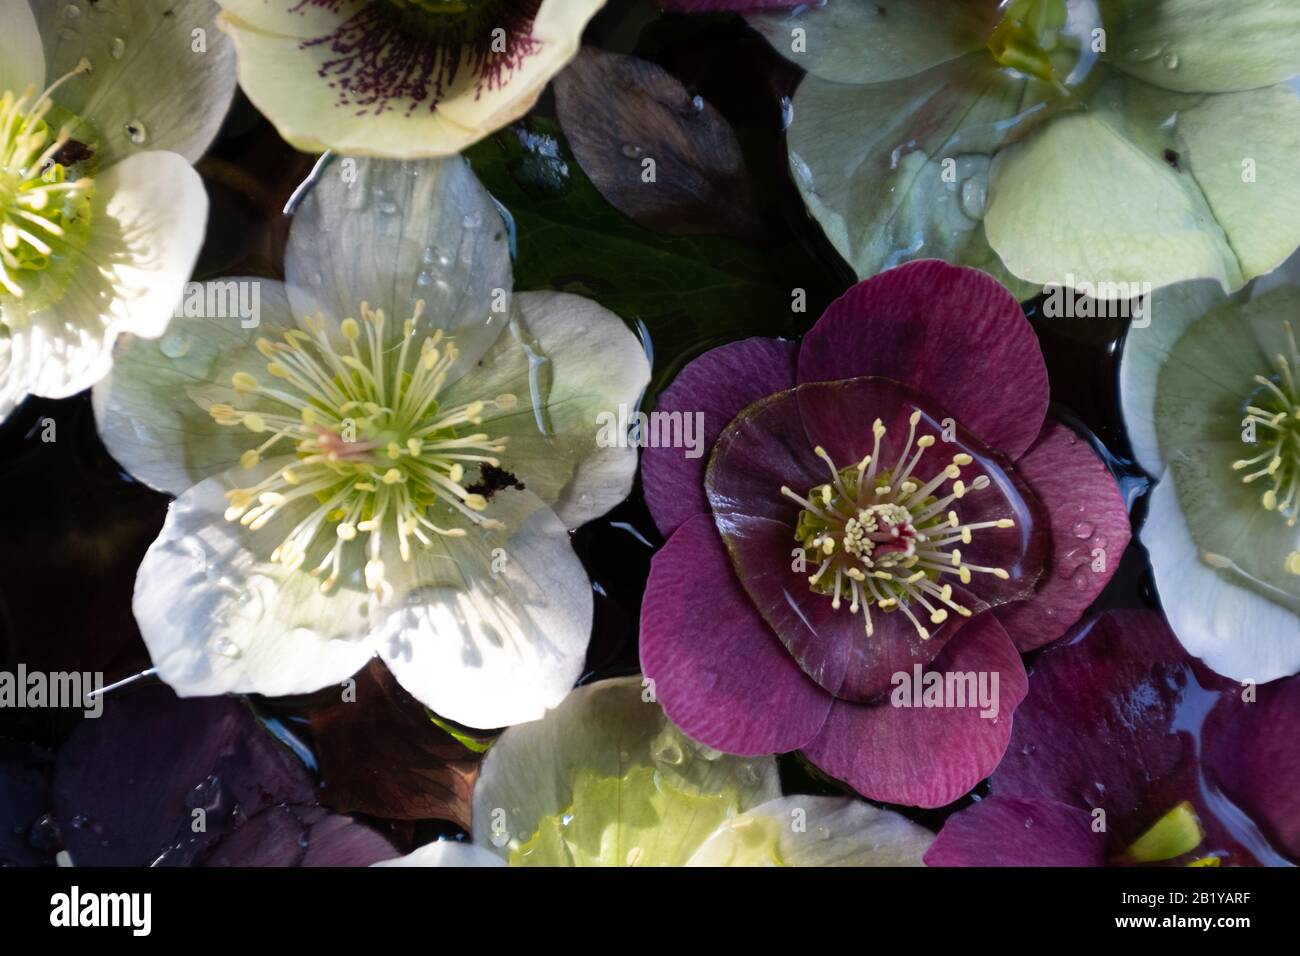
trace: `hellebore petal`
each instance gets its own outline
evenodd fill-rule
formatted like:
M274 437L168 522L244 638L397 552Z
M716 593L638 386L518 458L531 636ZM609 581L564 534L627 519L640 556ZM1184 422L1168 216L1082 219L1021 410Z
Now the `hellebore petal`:
M5 29L0 36L0 91L10 91L20 95L29 85L43 88L46 74L41 37L37 27L37 23L28 0L0 0L0 22L5 23Z
M1035 593L1024 601L999 608L994 612L1022 654L1058 639L1075 622L1109 582L1131 537L1126 504L1112 475L1096 453L1067 426L1048 421L1035 444L1016 463L1016 471L1043 504L1052 538L1052 551Z
M1209 0L1165 0L1157 4L1121 0L1107 4L1111 14L1107 22L1113 54L1109 61L1121 70L1154 85L1185 92L1231 92L1272 85L1300 74L1300 50L1293 40L1300 31L1300 7L1275 0L1246 0L1226 5Z
M951 678L955 691L938 705L924 704L923 689L912 673L902 672L890 697L867 705L837 699L821 735L802 750L815 765L869 798L885 802L924 807L942 807L966 793L998 766L1012 733L1012 716L1026 695L1027 681L1019 655L995 617L982 613L961 629L928 671L942 687Z
M258 338L276 339L297 327L282 282L245 276L207 282L194 291L194 308L204 314L173 317L165 335L157 339L129 338L121 340L115 352L113 370L93 388L96 421L101 439L115 459L136 478L158 490L178 496L198 482L236 466L251 443L248 431L218 424L208 411L215 402L241 403L231 383L234 373L263 374L267 360L254 348ZM242 304L255 304L256 314L240 316Z
M506 489L492 498L493 516L515 531L512 535L481 533L460 538L438 537L431 552L415 550L410 568L402 571L413 585L404 606L397 606L380 617L371 639L381 657L408 692L442 716L471 727L492 728L537 719L564 700L582 672L591 628L593 597L586 573L571 545L567 527L538 497L526 490Z
M1227 795L1261 825L1272 842L1294 858L1300 858L1300 752L1295 745L1295 736L1300 724L1300 680L1293 678L1259 687L1257 700L1243 706L1217 730L1213 743L1208 747L1207 759L1217 780Z
M793 120L787 133L791 173L810 212L840 254L863 279L917 257L942 258L988 271L1022 300L1038 290L1012 275L988 244L982 222L988 197L991 159L1015 127L1015 118L1026 113L1027 79L1004 70L986 54L971 54L904 81L855 87L809 75L800 85L793 99Z
M1014 274L1035 283L1072 286L1081 281L1159 286L1208 277L1233 290L1284 262L1300 241L1300 98L1286 85L1212 96L1171 93L1134 79L1105 76L1084 109L1057 116L998 154L984 224L990 245ZM1242 156L1242 143L1250 143L1250 156Z
M767 625L738 581L710 515L697 515L681 525L653 560L641 611L640 652L642 668L668 718L695 740L732 754L769 754L795 750L809 742L823 726L833 698L806 675Z
M833 696L866 701L886 691L892 674L934 659L970 613L1028 596L1040 572L1047 539L1039 504L1007 462L954 422L946 431L946 417L911 390L887 378L864 378L805 384L752 405L722 432L711 460L705 485L718 527L740 580L768 624L806 672ZM901 502L909 517L898 529L916 528L915 562L893 566L899 574L878 568L858 585L871 597L857 615L858 590L829 565L840 559L838 552L802 552L805 516L813 515L802 497L826 486L832 468L853 468L870 454L874 467L860 479L848 478L862 500ZM813 587L829 571L854 610L843 608L826 587ZM877 436L868 423L873 417L882 424ZM911 595L900 607L888 599ZM932 632L915 614L937 626Z
M160 336L166 328L197 258L203 238L209 204L200 178L180 156L166 152L146 152L118 163L96 177L89 241L61 297L49 305L14 318L0 358L0 417L5 416L26 392L53 398L66 397L94 385L111 368L113 344L120 334L129 333L148 338ZM21 314L21 303L4 302L6 320L12 309Z
M460 353L459 364L447 375L450 382L475 365L506 327L513 279L505 223L492 199L462 159L401 163L347 157L327 165L295 214L285 255L286 284L296 318L322 311L332 321L355 315L362 301L387 313L386 333L396 337L420 300L426 304L419 330L440 330L453 339Z
M436 840L404 856L371 864L377 867L500 867L508 865L500 856L478 845L450 840Z
M148 149L176 152L192 163L202 156L216 136L233 99L236 87L235 50L215 25L220 8L211 0L136 0L124 3L36 3L45 49L48 79L52 80L76 68L83 56L91 62L91 73L59 89L58 104L89 121L100 134L98 161L103 168ZM68 12L69 8L79 11L74 21Z
M267 552L284 537L270 529L263 535L222 517L229 503L226 490L243 486L250 476L240 468L200 482L171 503L162 531L145 556L136 577L134 614L160 678L184 697L250 691L275 696L313 691L353 675L374 653L373 646L364 639L369 630L366 592L344 588L327 595L320 592L318 579L270 560ZM280 518L290 528L301 507ZM264 471L283 463L272 461L260 467Z
M443 404L456 405L508 392L518 400L514 407L484 411L483 428L492 435L508 438L509 445L501 457L503 467L524 478L528 489L554 508L562 521L572 529L601 515L628 497L637 464L637 449L615 435L615 427L600 427L634 411L650 378L650 365L644 347L618 316L589 299L559 292L520 293L514 297L515 311L507 327L481 359L481 367L447 388Z
M293 146L311 153L331 149L353 154L409 158L453 155L529 111L549 81L578 52L582 30L605 0L541 0L530 6L509 5L465 12L432 12L353 0L314 9L309 17L295 20L296 0L276 0L269 5L247 0L220 0L226 11L219 21L238 49L240 84L249 97Z
M867 84L910 77L972 51L983 50L1000 17L999 4L996 0L905 0L888 5L857 2L802 4L791 12L754 13L747 20L783 55L815 77L839 84ZM742 3L733 3L730 8L741 8Z
M1104 865L1106 860L1106 833L1093 831L1093 816L1083 809L1052 800L1013 798L995 794L949 818L925 857L926 866L986 867L991 866L1070 867L1094 867Z
M690 866L921 866L924 854L934 840L933 834L902 816L855 799L800 794L778 798L738 815L714 832L686 863Z
M907 264L855 285L830 305L799 347L798 381L802 383L837 380L869 375L883 376L902 382L950 413L988 445L1015 459L1035 441L1045 418L1049 395L1047 372L1036 335L1015 299L997 281L974 269L954 267L935 259Z
M659 396L657 411L661 416L680 416L684 427L689 415L699 424L698 448L672 447L672 443L649 444L642 453L642 478L647 504L662 535L669 536L693 515L710 513L704 487L708 455L721 432L744 408L773 393L794 387L797 344L777 339L752 338L714 348L689 363Z
M639 677L603 681L577 689L542 720L507 729L488 752L474 794L474 841L517 865L681 865L725 821L780 795L774 759L729 757L704 748L677 730L645 695Z

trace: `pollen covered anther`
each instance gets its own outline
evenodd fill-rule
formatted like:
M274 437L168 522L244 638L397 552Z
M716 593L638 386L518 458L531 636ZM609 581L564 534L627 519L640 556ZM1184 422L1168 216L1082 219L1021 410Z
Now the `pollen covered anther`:
M212 420L221 425L239 425L266 438L240 458L245 468L255 468L270 454L292 453L295 458L251 487L228 491L227 519L257 530L296 502L313 504L272 553L273 560L323 578L321 589L329 592L343 575L361 571L367 589L383 600L391 594L384 559L386 541L394 540L402 562L411 559L412 542L431 548L437 537L464 537L467 525L486 530L501 528L501 523L483 514L489 502L465 488L466 464L496 464L507 442L476 430L486 413L515 407L512 394L443 408L437 400L460 353L439 329L426 336L416 331L422 300L396 346L383 337L385 314L361 303L361 321L347 317L332 331L321 314L303 319L308 333L291 329L278 341L260 339L257 350L271 360L265 382L246 372L235 372L230 382L235 392L257 399L258 411L242 411L222 402L209 407ZM435 511L461 522L461 527L434 520Z
M1265 510L1278 512L1292 528L1300 517L1300 387L1300 356L1291 322L1283 323L1286 339L1286 352L1274 356L1275 371L1272 377L1257 374L1252 381L1256 387L1246 408L1246 424L1261 451L1252 457L1234 461L1232 467L1247 485L1264 479L1268 486L1260 495L1260 502Z
M974 461L969 454L959 453L924 484L914 475L925 453L937 443L934 435L917 435L921 412L910 415L908 439L896 464L880 468L881 442L887 430L879 418L873 423L874 449L858 463L840 469L821 446L813 451L828 467L830 480L809 490L805 497L783 486L780 493L801 506L794 534L812 571L807 580L811 590L829 596L836 610L847 601L850 614L862 611L867 636L874 634L873 610L904 613L923 640L932 635L925 623L941 626L953 612L964 618L973 612L953 600L951 584L941 583L944 575L954 575L965 585L977 573L1008 579L1005 569L974 565L964 561L957 545L971 543L972 532L1015 527L1011 518L963 524L953 506L960 499L991 484L985 475L976 476L968 485L960 479L961 469Z

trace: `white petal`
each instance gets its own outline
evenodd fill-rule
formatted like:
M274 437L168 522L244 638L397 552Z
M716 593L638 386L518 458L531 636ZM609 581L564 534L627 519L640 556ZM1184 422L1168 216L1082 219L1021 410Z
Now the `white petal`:
M603 441L602 416L625 421L635 412L651 372L645 349L619 317L591 300L565 293L539 292L515 295L516 315L509 329L469 374L448 388L444 404L450 406L507 393L515 396L518 404L511 412L486 414L483 429L495 437L508 436L509 443L501 463L551 506L571 529L601 515L625 499L630 492L637 461L637 449Z
M1140 536L1149 553L1160 601L1172 629L1189 653L1200 658L1212 669L1232 679L1262 683L1300 672L1300 616L1246 587L1233 584L1220 572L1203 563L1180 509L1171 473L1166 471L1150 496L1148 514Z
M877 808L863 801L842 797L791 795L769 801L723 824L692 857L687 866L748 866L778 863L789 866L923 866L922 859L935 835L897 813Z
M315 578L270 562L261 552L279 542L274 526L255 533L224 519L226 489L254 481L277 463L268 463L261 470L211 478L196 485L171 503L162 531L146 553L137 575L132 609L160 677L181 696L205 696L231 692L251 692L275 696L314 691L353 675L374 653L365 638L369 628L365 597L341 586L330 595L320 595Z
M0 0L0 23L4 27L0 34L0 95L6 90L20 96L30 84L39 90L45 87L45 63L40 35L28 0Z
M403 605L378 622L374 637L376 649L406 690L441 715L471 727L495 728L538 718L565 698L583 669L591 627L593 600L587 575L571 546L566 527L539 499L525 491L509 490L496 494L487 513L518 530L500 547L494 537L472 531L466 538L441 540L455 559L463 584L458 587L439 585L412 591Z
M1172 348L1192 323L1226 299L1218 281L1198 280L1155 289L1149 298L1146 316L1133 322L1124 341L1119 370L1121 407L1132 450L1139 465L1151 475L1159 475L1163 470L1155 424L1156 397L1159 374Z
M96 181L91 237L82 262L60 300L29 316L29 324L15 329L11 337L11 364L6 374L24 382L31 393L54 398L67 397L93 385L110 369L113 342L122 332L156 338L165 330L197 258L204 235L208 202L201 180L185 160L170 152L142 153L106 170Z
M286 281L296 317L321 311L336 321L356 314L362 300L387 313L389 333L398 334L420 299L425 302L424 327L440 329L454 339L461 354L461 369L473 365L505 328L513 276L504 222L493 200L461 158L404 163L350 158L338 159L325 168L296 213L286 251Z
M186 288L184 308L192 313L201 300L203 314L173 317L167 333L159 339L125 338L115 348L113 371L95 385L93 392L95 415L101 439L115 459L136 478L157 489L174 495L237 464L241 453L257 443L245 429L216 425L207 410L218 401L241 407L245 402L231 385L232 375L239 370L265 379L266 360L254 347L258 337L277 339L283 331L296 328L282 282L268 279L234 276Z
M417 849L408 855L372 864L373 867L490 867L507 865L503 859L482 847L473 844L451 840L437 840Z
M65 83L56 96L58 103L90 122L100 134L99 158L102 168L147 149L177 152L193 163L205 152L216 135L232 101L236 86L234 45L215 27L219 8L210 0L129 0L112 3L64 3L52 0L38 4L50 80L75 69L83 56L91 61L92 72ZM73 21L66 12L70 6L81 13Z

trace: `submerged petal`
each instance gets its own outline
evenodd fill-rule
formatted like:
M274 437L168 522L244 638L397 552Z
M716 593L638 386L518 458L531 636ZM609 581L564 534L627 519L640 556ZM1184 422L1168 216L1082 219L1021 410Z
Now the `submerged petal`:
M1093 816L1083 809L1048 799L1019 799L995 794L949 818L925 858L925 865L979 867L1002 866L1061 867L1090 867L1105 865L1106 833L1094 831Z

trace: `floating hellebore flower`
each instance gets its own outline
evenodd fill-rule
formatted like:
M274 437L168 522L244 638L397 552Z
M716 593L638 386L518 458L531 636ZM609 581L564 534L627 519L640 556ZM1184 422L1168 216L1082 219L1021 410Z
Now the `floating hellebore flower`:
M474 792L473 843L436 842L381 865L648 866L917 866L934 835L897 814L850 798L801 795L781 796L776 763L772 757L730 757L696 743L667 720L643 680L631 676L581 687L542 720L508 729L488 751Z
M567 533L625 498L636 466L635 449L597 446L595 420L607 409L635 405L650 376L644 349L618 317L580 296L552 293L510 294L511 270L505 226L492 200L461 159L411 164L348 159L325 170L296 213L288 241L285 283L247 278L209 284L209 293L252 282L259 295L211 295L203 316L179 319L161 342L132 341L95 394L97 420L107 448L134 476L177 497L137 576L134 611L161 678L183 695L306 692L345 679L378 653L408 692L442 715L474 727L495 727L538 717L570 691L583 665L593 609L588 580ZM261 302L253 321L220 308L238 299Z
M578 53L583 28L606 0L218 0L225 11L219 21L238 49L240 85L288 142L305 151L332 149L354 155L412 158L452 155L525 114L537 101L547 83Z
M642 464L647 502L667 542L654 561L642 608L641 663L670 719L702 743L739 755L802 749L817 766L875 800L938 807L965 793L992 770L1002 754L1026 680L1017 650L1028 651L1060 636L1105 585L1129 537L1127 514L1115 483L1095 453L1066 427L1046 420L1047 374L1034 332L1009 292L983 273L930 260L911 263L860 283L831 305L801 344L754 338L712 350L689 364L662 396L657 415L702 413L711 459L691 459L675 448L648 448ZM935 706L934 685L946 692Z
M864 277L911 258L936 257L989 270L1023 299L1045 284L1122 283L1158 286L1207 277L1234 289L1279 265L1300 242L1300 100L1284 82L1300 71L1300 6L1264 0L1209 5L1201 0L948 0L899 0L885 4L831 0L786 11L752 12L748 21L807 74L793 99L788 144L791 171L811 213L846 260ZM1102 298L1130 298L1120 289Z
M1181 649L1159 612L1145 610L1111 611L1080 624L1069 638L1044 652L1033 662L1028 694L1018 710L1008 753L990 780L991 795L949 818L925 860L929 865L1097 866L1102 865L1284 865L1300 857L1297 795L1300 791L1300 751L1293 745L1300 728L1300 678L1258 686L1240 686L1211 672Z
M0 0L4 31L0 39L0 421L28 394L64 398L90 386L108 371L114 340L124 332L153 338L163 333L197 258L205 230L208 201L199 176L190 168L214 137L235 91L233 49L216 30L198 53L190 32L212 27L217 8L206 0L119 4L39 3L39 18L25 0Z
M1201 281L1157 291L1151 305L1159 320L1129 332L1123 348L1120 377L1123 412L1137 460L1148 473L1158 476L1141 536L1150 556L1157 590L1173 631L1187 649L1221 674L1238 679L1265 682L1300 671L1300 357L1300 287L1280 281L1264 293L1226 297L1215 284Z

